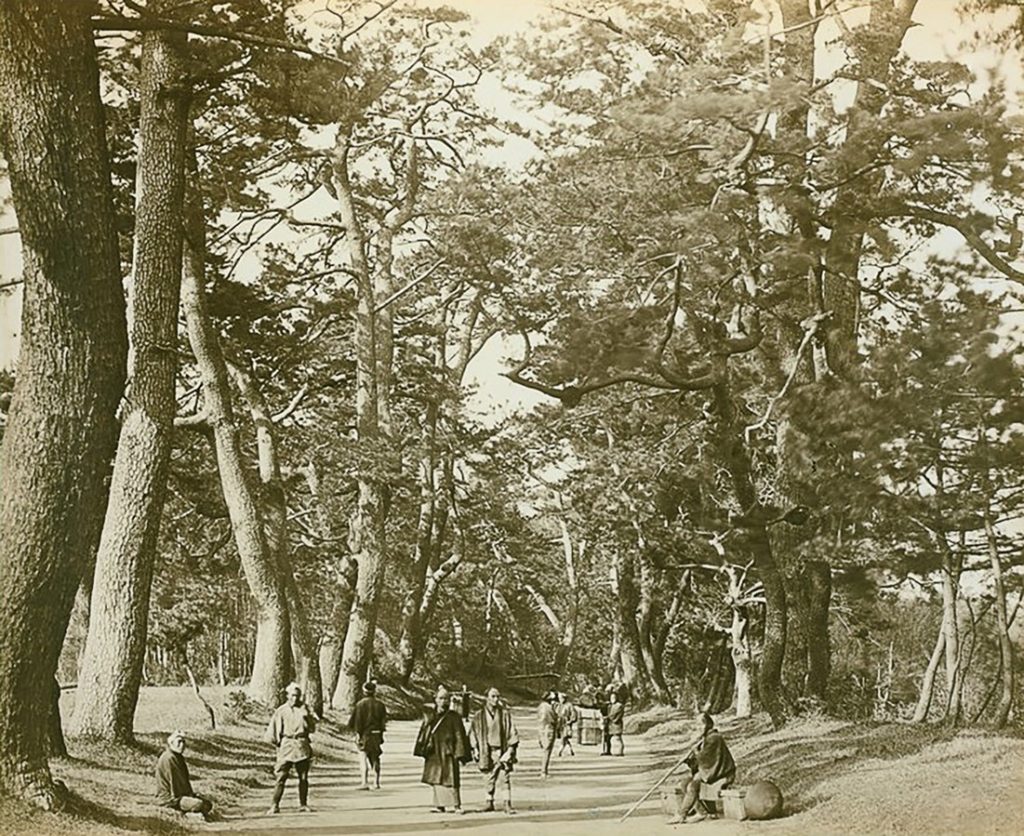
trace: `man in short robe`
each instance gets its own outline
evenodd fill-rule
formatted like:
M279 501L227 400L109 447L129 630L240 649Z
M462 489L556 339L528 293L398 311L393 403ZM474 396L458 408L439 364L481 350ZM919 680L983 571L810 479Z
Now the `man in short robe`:
M446 687L440 685L435 696L434 704L427 709L414 746L414 755L425 758L421 782L430 785L433 791L433 806L431 811L442 813L450 810L460 815L464 812L461 805L461 765L471 760L471 747L461 718L458 713L450 709L451 695Z
M560 692L557 709L558 717L558 732L561 742L558 757L562 756L568 746L570 756L575 756L572 741L579 718L579 712L568 695Z
M375 787L380 790L381 760L382 743L387 719L387 711L385 705L376 696L376 683L368 682L363 685L364 697L357 702L349 721L349 728L356 734L358 747L361 753L361 769L362 781L360 789L369 790L369 770L373 769L375 776Z
M538 734L538 740L542 753L543 759L539 777L545 778L549 777L549 771L550 761L557 734L558 719L554 704L556 697L554 692L547 692L538 706L537 714Z
M505 785L504 811L510 815L515 813L512 803L511 774L515 765L519 736L510 711L501 704L499 690L492 686L487 692L485 705L472 716L470 731L470 740L473 756L485 777L487 800L483 812L490 812L495 809L494 802L497 782L501 777Z
M316 727L316 719L302 699L302 691L297 683L292 682L286 688L286 702L277 708L272 716L265 735L266 739L276 747L275 768L276 781L272 804L267 814L277 814L287 781L294 766L298 780L299 812L311 812L308 805L309 775L312 754L310 738Z
M177 810L187 815L195 815L205 819L212 810L212 803L207 799L200 797L192 788L188 767L183 754L185 746L185 736L181 731L175 730L167 737L167 747L158 759L155 769L157 803L161 806Z
M615 756L624 756L624 750L623 736L624 730L624 703L620 701L618 692L613 692L612 699L608 709L607 722L607 733L609 740L609 749Z

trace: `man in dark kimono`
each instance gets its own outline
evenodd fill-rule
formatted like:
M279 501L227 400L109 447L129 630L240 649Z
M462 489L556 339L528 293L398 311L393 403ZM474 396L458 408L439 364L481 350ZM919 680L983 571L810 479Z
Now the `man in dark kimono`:
M205 819L212 809L212 803L207 799L198 796L192 788L188 767L183 754L185 746L185 735L181 732L176 730L167 737L167 747L158 759L155 769L157 803L161 806L172 808L190 816L194 816Z
M375 776L375 787L380 790L381 758L382 745L388 712L383 702L375 697L376 685L373 681L363 684L364 697L357 702L349 721L349 727L357 736L357 745L362 754L361 763L362 782L360 789L369 790L369 770L373 769Z
M502 776L505 784L505 812L510 815L515 813L512 803L511 776L515 762L519 738L510 710L501 704L499 690L492 686L487 692L485 705L472 716L470 731L470 740L473 757L485 777L487 798L483 812L495 811L494 801L497 782Z
M436 692L434 705L428 708L420 728L413 751L414 755L425 758L421 782L433 786L433 812L444 812L449 809L458 814L462 814L461 798L460 766L471 759L471 747L462 721L458 713L450 709L451 695L447 688L440 686Z
M604 689L598 688L596 694L596 707L599 711L601 715L602 747L601 756L609 756L612 754L611 749L611 738L609 732L609 728L608 715L611 703L610 694L611 684Z
M728 786L735 780L736 764L720 732L715 728L713 719L707 713L703 714L704 731L701 738L686 762L691 771L691 776L682 780L679 785L684 791L680 807L680 817L670 820L670 825L684 821L689 824L704 820L706 816L699 808L688 816L698 800L702 784L712 785L722 781L722 787Z

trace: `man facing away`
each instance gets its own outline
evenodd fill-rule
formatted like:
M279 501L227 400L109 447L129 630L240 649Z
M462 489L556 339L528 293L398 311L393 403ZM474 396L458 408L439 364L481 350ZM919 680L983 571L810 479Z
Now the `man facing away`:
M502 775L505 786L504 812L510 815L515 813L512 803L511 776L515 762L519 738L511 713L500 701L500 691L492 686L487 692L485 705L473 715L470 728L470 740L473 756L485 777L487 798L483 812L495 811L494 802L497 782Z
M538 741L543 753L543 760L540 772L540 777L545 778L549 777L549 771L550 761L555 742L558 720L554 704L556 698L554 692L546 692L538 707L537 715L538 733Z
M624 752L623 734L624 730L624 715L625 707L617 691L612 693L611 702L608 709L607 722L607 734L609 741L609 749L615 756L623 756Z
M286 688L286 702L277 708L272 716L265 735L266 739L276 747L275 771L276 781L272 804L267 814L277 814L288 778L294 766L298 780L299 812L311 812L308 802L308 779L312 754L310 738L316 727L316 719L302 699L302 691L298 684L292 682Z
M158 759L155 768L156 789L157 803L162 806L177 810L187 815L205 819L212 809L212 802L197 795L192 788L188 767L183 754L185 746L185 735L180 731L175 729L167 738L167 747Z
M735 780L736 765L722 735L714 726L714 720L705 712L702 717L704 727L702 735L686 762L691 771L691 777L680 780L680 787L684 789L679 817L669 820L670 824L684 822L695 823L707 818L705 814L696 808L692 815L687 815L695 808L702 784L713 784L724 780L723 786L727 786Z
M568 746L570 757L575 755L572 743L572 739L575 733L576 726L579 719L579 713L570 697L564 693L560 693L558 709L559 733L561 740L561 744L558 754L560 758Z
M349 728L357 735L357 745L361 753L361 771L362 781L360 789L369 790L369 770L373 769L375 776L375 787L380 790L381 760L382 743L387 719L386 706L376 696L376 684L371 681L363 685L364 697L357 702L349 721Z

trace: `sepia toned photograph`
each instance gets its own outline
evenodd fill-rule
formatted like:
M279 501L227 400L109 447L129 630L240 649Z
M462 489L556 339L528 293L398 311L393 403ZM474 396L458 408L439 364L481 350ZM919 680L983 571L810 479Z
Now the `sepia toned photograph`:
M0 836L248 834L252 836L616 836L682 833L698 836L965 836L1024 833L1024 374L1024 4L1019 0L0 0Z

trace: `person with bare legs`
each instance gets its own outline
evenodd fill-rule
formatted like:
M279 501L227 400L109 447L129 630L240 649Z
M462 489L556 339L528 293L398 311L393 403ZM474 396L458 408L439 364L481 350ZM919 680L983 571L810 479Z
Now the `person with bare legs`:
M375 778L374 788L381 789L381 757L383 738L387 720L386 705L376 697L376 684L370 680L363 685L364 697L357 702L349 721L349 728L355 733L361 756L360 761L362 782L359 789L370 790L369 775L372 768Z
M579 717L579 712L568 695L560 692L559 697L558 713L559 733L561 741L558 757L562 756L567 747L571 756L575 755L572 743Z
M550 761L556 738L557 717L554 704L556 698L554 692L546 692L538 707L537 717L538 729L538 741L543 753L543 761L539 776L545 778L549 777L549 771Z

